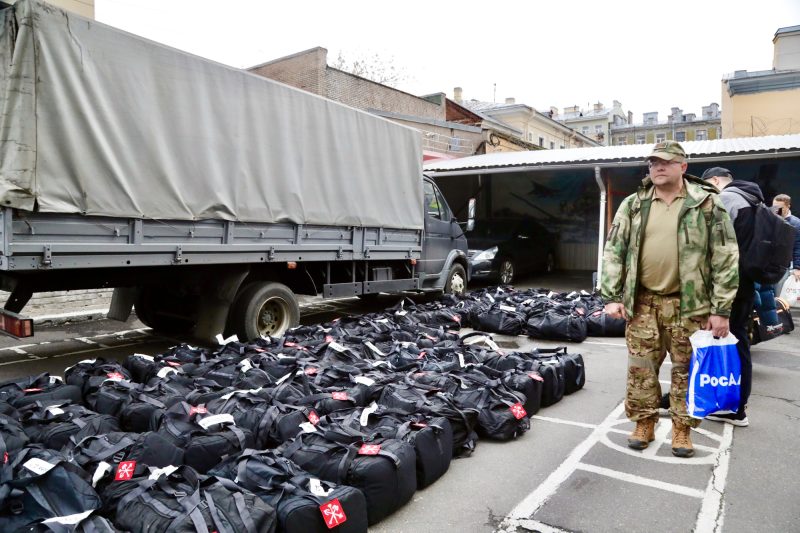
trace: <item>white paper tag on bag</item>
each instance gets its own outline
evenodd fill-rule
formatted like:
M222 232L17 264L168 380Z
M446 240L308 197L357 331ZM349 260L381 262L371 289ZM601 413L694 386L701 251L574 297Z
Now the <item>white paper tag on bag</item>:
M516 308L511 306L504 305L500 305L499 308L500 310L508 312L516 312Z
M211 415L198 420L198 424L205 429L218 424L235 424L234 419L232 415L227 413L222 413L224 414Z
M246 373L253 368L251 361L248 359L243 359L239 365L241 372Z
M39 475L43 475L53 468L55 465L41 459L36 458L32 458L23 464L24 467L33 472Z
M171 465L161 468L153 469L151 475L150 473L149 479L153 480L157 480L161 475L168 476L177 470L180 467Z
M154 362L155 361L153 356L148 355L144 354L135 353L134 356L137 357L138 357L150 362Z
M334 489L325 490L321 483L320 479L314 478L309 479L309 492L318 497L327 497Z
M360 417L360 422L361 426L367 426L370 414L374 413L378 409L378 405L376 402L372 402L372 404L364 409Z
M54 416L57 416L63 414L64 412L62 409L57 406L47 406L46 411Z
M346 351L346 347L334 341L333 341L329 343L329 348L330 348L341 353L345 351Z
M92 478L92 486L96 487L97 482L108 472L112 470L112 468L110 464L102 460L97 466Z
M465 354L458 352L459 363L462 368L466 366L464 355Z
M177 369L170 367L164 367L158 371L157 375L159 378L163 378L167 376L168 374L173 373L177 373Z
M386 356L386 354L384 353L379 349L372 343L370 341L366 341L365 344L368 348L377 354L381 356Z
M44 524L52 524L56 523L64 525L74 525L78 524L94 512L94 510L89 510L87 511L70 515L55 517L47 519L42 522Z
M309 422L303 422L305 423L300 423L299 426L305 434L306 433L312 433L317 432L317 430L314 425Z
M371 386L375 384L375 380L372 379L364 376L357 376L353 379L355 383L362 384L367 386Z

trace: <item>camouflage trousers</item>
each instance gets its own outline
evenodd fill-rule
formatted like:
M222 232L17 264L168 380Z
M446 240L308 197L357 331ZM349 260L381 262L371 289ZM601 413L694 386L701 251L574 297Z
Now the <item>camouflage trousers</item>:
M636 421L657 416L662 392L658 377L660 368L668 351L672 360L670 398L670 413L673 418L690 427L696 427L700 421L687 416L686 405L689 368L692 352L689 336L704 326L707 317L680 318L680 295L659 295L640 288L637 294L633 316L626 328L626 341L629 353L625 407L627 418Z

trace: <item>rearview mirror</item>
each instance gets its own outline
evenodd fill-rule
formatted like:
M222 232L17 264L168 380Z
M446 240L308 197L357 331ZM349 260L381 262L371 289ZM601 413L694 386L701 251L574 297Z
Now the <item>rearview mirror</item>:
M466 231L472 231L474 228L474 222L476 207L476 198L470 198L468 204L468 218L466 227Z

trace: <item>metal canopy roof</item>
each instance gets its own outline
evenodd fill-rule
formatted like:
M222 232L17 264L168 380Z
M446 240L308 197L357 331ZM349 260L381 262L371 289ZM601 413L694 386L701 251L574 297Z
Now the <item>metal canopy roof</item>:
M487 171L502 172L526 170L584 167L588 166L611 167L644 165L644 160L651 152L654 144L626 145L517 152L506 152L480 155L446 161L432 161L424 166L425 172L430 175L483 173ZM738 159L758 159L766 156L781 157L792 155L800 156L800 134L787 135L723 139L702 141L689 141L681 143L689 157L689 162L705 162Z

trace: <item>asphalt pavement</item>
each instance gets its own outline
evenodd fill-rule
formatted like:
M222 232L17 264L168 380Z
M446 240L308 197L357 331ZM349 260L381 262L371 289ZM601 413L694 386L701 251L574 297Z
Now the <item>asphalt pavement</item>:
M656 440L644 453L628 449L624 442L632 427L622 412L627 352L622 338L589 338L582 343L556 343L496 335L495 339L506 349L567 345L569 351L583 354L588 379L584 388L534 415L530 431L514 441L501 443L481 440L471 457L454 460L447 474L433 485L416 493L410 503L369 530L374 533L573 531L598 532L626 531L703 532L799 532L800 469L795 451L800 441L800 344L797 331L753 347L754 379L748 414L751 426L743 428L707 421L691 434L697 453L692 459L677 459L670 454L670 420L663 416L656 429ZM131 353L158 354L181 340L157 336L133 318L124 324L103 320L39 327L35 338L24 341L0 338L0 379L46 371L58 374L79 360L100 357L119 360ZM391 306L397 298L384 296L367 304L356 299L330 301L307 299L303 302L303 323L323 322L345 314L357 314ZM589 289L590 280L583 274L525 279L518 287L545 287L555 290ZM665 362L659 378L665 386L669 379L669 364Z

